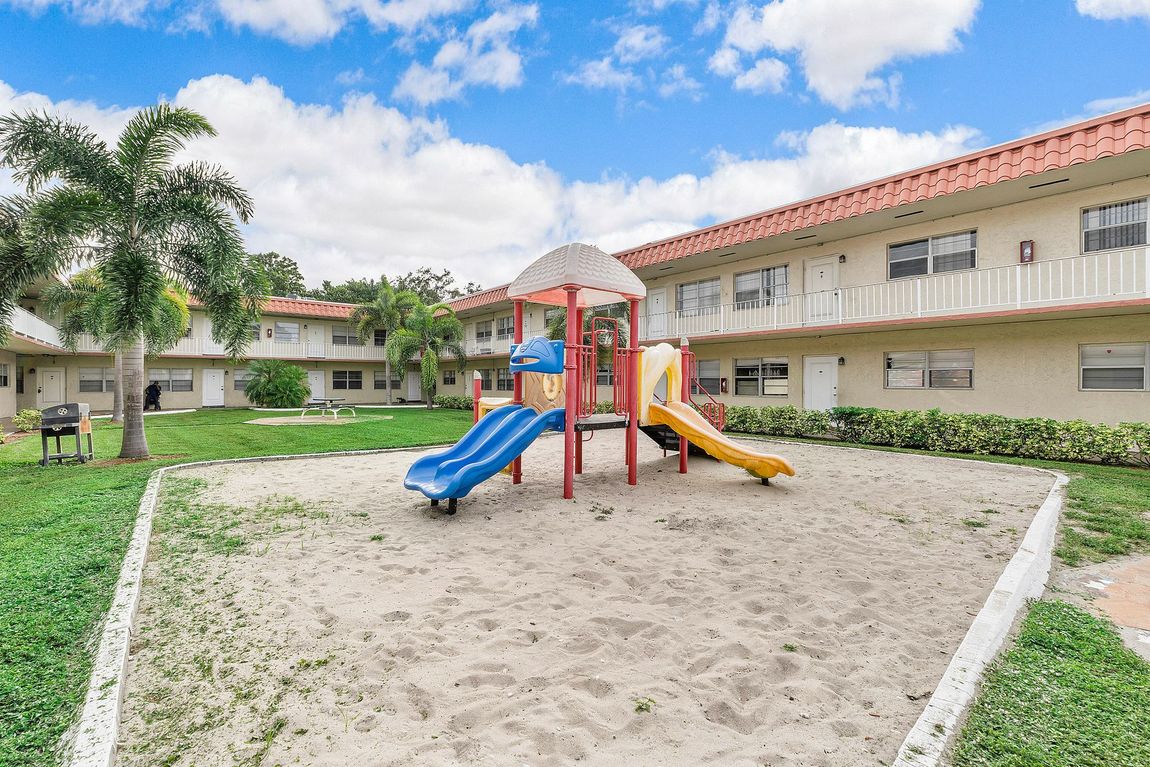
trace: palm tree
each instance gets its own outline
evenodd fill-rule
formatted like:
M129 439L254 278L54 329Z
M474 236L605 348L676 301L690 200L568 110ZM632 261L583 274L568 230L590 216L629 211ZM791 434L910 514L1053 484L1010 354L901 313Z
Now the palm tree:
M446 351L456 358L460 371L464 368L466 361L463 345L464 327L448 304L440 303L429 306L417 301L412 308L402 326L389 337L385 349L390 364L397 367L404 366L414 356L419 355L421 382L427 409L433 408L432 395L436 386L442 354Z
M584 335L592 330L594 317L604 317L618 320L619 344L620 348L626 348L628 344L629 328L629 309L625 302L584 309L583 326ZM547 324L545 333L548 338L554 340L566 340L567 321L566 312L557 312ZM600 332L596 334L598 364L605 365L612 362L612 349L611 340L608 334Z
M105 291L109 307L104 344L122 353L125 421L120 457L139 458L149 456L143 421L144 358L148 330L170 306L165 296L173 283L197 298L213 321L213 336L233 359L241 356L250 339L250 324L257 319L267 284L264 273L245 252L235 219L249 221L253 202L222 167L198 161L176 165L172 161L188 140L216 134L210 123L195 111L163 104L140 111L128 121L115 146L111 148L86 126L40 113L13 114L0 119L0 166L14 169L13 179L26 185L30 198L7 205L22 214L19 229L20 248L0 247L0 256L14 262L0 262L0 300L0 322L7 318L6 307L20 289L39 276L66 273L78 263L90 263Z
M352 313L350 319L358 337L366 343L378 331L384 331L385 343L399 329L420 299L414 292L406 290L397 290L384 278L373 301L359 306ZM386 396L386 404L392 404L391 372L392 366L390 358L385 356Z
M57 316L60 339L65 347L74 353L82 334L91 334L98 344L104 345L114 325L111 298L105 290L98 273L90 267L75 274L65 282L55 282L46 287L41 294L46 311ZM173 284L164 288L164 300L144 332L149 354L157 355L173 347L184 334L188 324L189 315L187 294L177 285ZM120 350L108 349L113 354L115 371L112 421L123 422L123 357Z

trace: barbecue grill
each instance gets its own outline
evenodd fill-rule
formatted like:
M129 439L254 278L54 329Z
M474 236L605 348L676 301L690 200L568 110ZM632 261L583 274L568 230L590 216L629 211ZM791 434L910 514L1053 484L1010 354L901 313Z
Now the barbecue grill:
M41 466L48 466L53 458L59 465L66 459L78 459L82 464L94 457L89 405L85 403L66 403L43 409L40 429L43 455ZM75 452L63 452L61 440L66 437L75 437ZM49 441L55 439L55 453L49 452ZM87 439L86 452L82 441L85 435Z

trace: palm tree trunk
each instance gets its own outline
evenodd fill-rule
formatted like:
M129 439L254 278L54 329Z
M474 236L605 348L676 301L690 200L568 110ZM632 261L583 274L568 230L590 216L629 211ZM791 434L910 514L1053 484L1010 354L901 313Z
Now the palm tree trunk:
M124 425L120 458L149 458L149 451L144 426L144 418L143 414L145 381L144 372L144 345L141 338L125 351L123 355Z
M385 392L386 402L387 406L392 404L392 375L391 371L392 371L390 359L385 359L385 367L386 387Z
M114 352L114 390L113 395L112 418L112 423L123 423L124 418L123 379L123 354L119 351Z

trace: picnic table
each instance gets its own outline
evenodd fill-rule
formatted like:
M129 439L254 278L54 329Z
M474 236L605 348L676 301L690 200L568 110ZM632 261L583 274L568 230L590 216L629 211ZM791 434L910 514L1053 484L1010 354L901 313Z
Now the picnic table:
M321 417L331 412L333 419L337 419L341 410L349 410L353 418L357 415L353 406L338 404L345 401L345 398L327 397L313 397L306 402L300 416L302 418L306 416L311 410L319 411Z

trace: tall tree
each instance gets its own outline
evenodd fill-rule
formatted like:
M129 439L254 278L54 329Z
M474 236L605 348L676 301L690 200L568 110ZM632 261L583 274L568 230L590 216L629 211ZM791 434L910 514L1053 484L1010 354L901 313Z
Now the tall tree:
M629 308L625 302L596 307L584 310L583 325L583 334L590 332L595 318L600 317L618 320L619 343L620 347L627 347L629 332ZM556 313L546 327L545 333L548 338L554 340L566 339L567 320L566 311ZM595 340L597 349L597 361L601 366L611 362L612 347L609 335L604 332L597 332ZM606 323L599 323L600 330Z
M351 320L357 335L364 343L371 343L377 331L383 331L386 339L391 337L403 324L407 317L419 302L419 297L409 291L395 290L384 277L373 302L359 305L352 313ZM385 374L387 383L385 393L387 404L392 404L391 371L391 359L385 355Z
M76 273L68 281L51 283L41 293L46 311L57 316L60 338L66 348L75 352L82 335L87 334L113 354L115 373L112 421L123 422L123 355L114 348L108 348L108 340L115 328L114 302L104 287L97 272L90 268ZM164 289L164 300L143 332L149 355L157 355L173 347L185 333L189 321L188 296L178 285L172 284Z
M318 300L354 304L366 304L373 301L378 292L382 282L374 279L352 279L341 283L333 283L328 280L324 280L320 288L310 290L305 294L309 297Z
M424 303L429 305L446 301L473 292L477 292L482 289L476 283L470 283L462 290L456 287L455 278L447 268L437 273L428 267L421 267L395 279L395 285L397 289L411 291L417 294Z
M216 134L205 118L191 110L163 104L136 112L111 148L86 126L45 114L13 114L0 119L0 166L14 169L13 179L26 185L29 195L19 227L22 246L13 263L0 263L0 296L12 296L36 277L66 272L77 263L90 263L106 291L111 308L106 345L123 353L125 418L121 457L137 458L149 455L143 419L144 359L147 329L167 308L166 291L173 282L197 298L213 322L213 336L234 359L242 354L250 339L250 324L256 320L268 285L261 268L244 250L235 217L246 222L252 214L252 201L223 168L200 161L174 165L174 158L188 140ZM5 258L16 251L5 247L0 252Z
M391 365L400 366L417 355L420 361L421 385L427 408L431 410L442 357L446 351L454 356L461 371L467 362L463 346L464 327L449 306L441 303L428 306L420 302L415 304L401 328L394 332L387 342L385 350Z
M303 276L296 261L289 257L270 250L270 252L251 254L252 260L262 268L268 281L270 295L280 296L304 295L306 289Z

